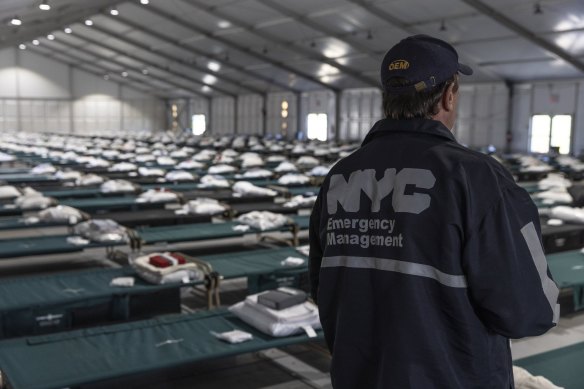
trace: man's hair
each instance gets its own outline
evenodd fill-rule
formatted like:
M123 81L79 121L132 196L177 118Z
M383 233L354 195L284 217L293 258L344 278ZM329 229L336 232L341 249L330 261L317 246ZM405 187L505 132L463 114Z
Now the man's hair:
M424 91L418 92L414 91L399 95L383 92L383 107L385 118L398 119L430 118L439 112L439 103L442 96L450 84L454 84L453 89L455 93L458 91L458 78L456 75L428 91ZM409 84L408 80L396 77L388 81L391 87L396 87L405 86Z

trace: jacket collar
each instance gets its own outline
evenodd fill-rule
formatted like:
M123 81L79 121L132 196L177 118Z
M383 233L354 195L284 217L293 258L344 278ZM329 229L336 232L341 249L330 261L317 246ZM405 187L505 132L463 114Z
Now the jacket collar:
M370 142L375 138L393 133L403 132L416 133L444 138L450 141L456 142L456 139L450 130L445 126L441 122L429 119L411 119L403 120L387 119L388 118L377 121L362 142L362 146Z

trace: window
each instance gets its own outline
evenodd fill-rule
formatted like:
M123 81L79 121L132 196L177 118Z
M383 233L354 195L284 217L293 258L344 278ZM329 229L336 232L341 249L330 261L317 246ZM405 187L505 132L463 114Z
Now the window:
M192 116L192 131L193 135L201 135L205 132L206 128L205 114L197 114Z
M326 141L328 135L327 118L327 114L321 113L309 113L307 120L307 135L308 139L317 139L322 141Z
M531 152L540 153L548 153L551 147L558 149L560 154L567 154L570 152L571 140L571 133L572 115L554 115L553 117L549 115L532 115L530 149Z

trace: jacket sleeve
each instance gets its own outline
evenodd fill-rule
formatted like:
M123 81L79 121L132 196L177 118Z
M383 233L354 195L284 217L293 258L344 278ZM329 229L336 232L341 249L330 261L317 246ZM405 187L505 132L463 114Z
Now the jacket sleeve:
M320 192L315 203L310 217L309 234L309 274L311 291L311 296L315 303L317 302L317 296L319 281L319 276L323 253L323 248L321 247L320 234L320 225L321 203L321 195Z
M487 212L478 225L474 228L466 242L463 255L465 272L467 279L469 295L478 315L487 327L498 334L511 338L517 338L540 335L556 325L559 319L558 290L549 270L542 246L538 212L527 192L517 186L502 190L502 196Z

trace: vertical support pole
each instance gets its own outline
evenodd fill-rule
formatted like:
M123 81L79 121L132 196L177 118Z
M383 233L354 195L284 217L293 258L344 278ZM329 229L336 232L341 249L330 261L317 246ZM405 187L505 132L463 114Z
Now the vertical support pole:
M340 134L341 114L341 93L340 91L336 91L335 93L334 91L335 99L335 133L334 138L336 142L339 142L340 138Z
M262 104L262 136L265 137L267 132L267 105L268 95L267 93L263 95Z
M297 93L296 96L296 139L298 139L301 137L302 129L302 98L301 93ZM306 138L306 136L302 136L302 138Z
M17 102L16 106L17 114L17 128L19 132L23 131L22 125L21 104L21 89L20 78L21 58L21 54L19 49L15 47L15 74L16 94Z
M507 114L507 121L506 142L505 153L511 153L513 136L513 129L512 131L513 124L514 92L514 86L512 82L506 80L505 84L507 88L508 95Z
M235 96L234 99L234 135L238 134L239 132L239 96Z
M74 85L74 76L73 72L74 70L72 65L68 65L68 71L69 93L70 98L69 103L69 133L74 135L75 131L75 123L74 108L75 104Z
M211 97L209 97L208 99L207 97L208 111L208 119L206 124L207 126L207 131L205 131L209 134L212 134L213 132L213 101Z
M119 104L120 104L120 131L124 131L124 125L125 127L124 118L124 107L125 103L124 103L122 95L123 95L122 90L122 84L118 84L117 92Z

